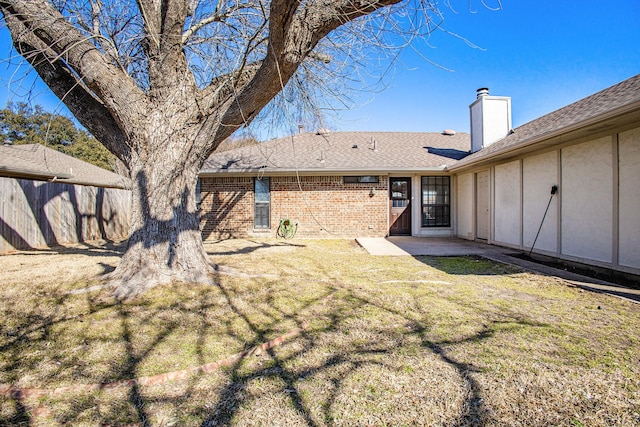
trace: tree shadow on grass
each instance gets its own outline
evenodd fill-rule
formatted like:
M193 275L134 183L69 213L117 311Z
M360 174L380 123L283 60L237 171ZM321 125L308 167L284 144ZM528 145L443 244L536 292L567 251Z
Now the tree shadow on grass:
M199 365L209 362L206 355L207 333L215 330L232 337L237 344L244 341L244 349L250 349L285 333L288 325L303 325L305 320L311 320L312 326L300 334L292 345L268 349L260 356L264 362L260 365L252 354L238 360L220 374L227 379L221 382L210 407L202 406L194 408L184 402L201 398L201 376L189 377L180 393L154 395L145 387L134 383L128 390L126 401L119 401L109 413L101 414L94 407L99 399L77 402L55 415L57 421L64 424L80 423L86 411L97 412L103 424L137 423L151 426L155 415L153 408L164 405L190 408L175 417L187 416L205 426L234 424L252 401L250 389L255 381L276 379L278 393L286 400L301 424L310 426L335 425L341 409L340 399L347 393L354 374L370 367L386 371L397 369L393 361L406 338L417 341L426 354L448 367L461 384L459 392L465 398L459 412L451 415L455 425L483 426L489 422L482 389L475 377L478 368L455 354L455 346L485 341L507 327L512 328L547 326L532 322L522 315L495 308L488 311L465 301L456 302L462 308L488 317L487 321L473 332L455 339L444 339L433 334L430 307L415 305L411 312L400 310L390 301L371 296L370 289L344 285L336 281L326 284L318 294L296 307L280 306L269 288L278 285L279 280L252 282L257 286L247 289L234 287L235 279L226 281L219 275L215 278L220 287L199 288L190 297L178 283L174 292L183 292L179 298L167 305L144 299L128 304L107 300L102 293L86 293L88 311L85 316L111 314L119 329L112 342L123 348L118 361L97 380L107 383L139 377L144 362L171 336L186 332L181 324L162 317L169 309L193 318L197 329L193 351ZM82 298L60 294L56 298L53 311L42 317L34 310L31 317L18 312L8 314L22 320L0 349L11 361L6 370L12 382L18 382L21 371L37 368L37 359L23 360L21 351L28 349L28 341L35 341L42 346L51 339L52 327L66 327L66 322L72 320L64 310L69 298ZM404 328L378 330L372 325L371 330L374 334L391 334L390 342L357 342L347 347L321 349L327 353L318 359L320 338L329 334L346 333L361 310L376 310L383 317L404 323ZM23 423L27 425L34 423L28 404L19 398L14 398L10 417L0 418L0 424ZM320 376L326 378L327 388L319 409L305 392L305 382L318 380ZM62 359L59 368L49 374L49 378L70 377L66 371L77 369L81 378L82 370L76 367L79 358ZM217 304L227 305L230 316L212 319L207 312ZM162 320L151 335L142 341L139 329L158 321ZM269 293L266 298L253 300L251 293L263 288ZM321 276L331 277L331 265L320 265ZM237 323L242 323L250 339L238 333ZM97 339L89 333L91 325L87 325L86 340Z
M499 264L477 255L468 255L466 256L416 256L415 258L424 264L451 275L473 275L486 276L503 275L509 272L515 271L514 267L510 267L503 264Z
M10 404L13 408L0 412L0 425L31 425L44 420L38 420L40 404L55 406L60 399L70 399L71 406L64 404L50 415L49 422L65 425L77 424L88 413L98 411L101 391L82 392L72 388L101 384L107 386L139 377L140 364L170 336L175 333L179 325L174 322L163 322L161 326L154 329L155 334L147 340L141 340L135 329L144 327L154 322L159 312L143 302L137 304L127 305L100 293L90 292L80 295L72 295L61 290L52 289L47 294L51 299L42 302L46 309L34 306L28 314L24 312L24 306L13 310L10 306L3 309L4 318L14 318L12 330L7 330L7 323L0 324L0 351L3 361L3 382L14 390L0 398L2 405ZM133 381L128 390L128 405L124 402L117 403L119 413L106 414L106 424L111 424L110 418L118 425L122 419L135 420L143 426L149 425L150 416L147 412L145 400L138 384ZM118 334L103 336L92 330L103 316L114 320ZM87 359L91 359L93 350L105 352L102 365L95 370ZM86 297L86 306L70 313L66 311L69 304ZM24 383L23 372L33 372L37 382L32 379ZM55 390L60 387L72 387L61 396ZM122 347L125 351L108 354L111 346L115 348ZM87 329L80 327L87 318ZM35 374L43 368L46 372ZM55 385L47 385L50 380ZM66 340L61 344L58 339Z
M101 257L106 256L121 257L125 251L126 247L126 240L122 241L101 241L85 242L63 245L52 245L46 248L35 248L28 250L23 250L2 254L1 257L22 256L36 256L44 254L71 255L80 255L92 257Z
M246 360L240 360L230 368L229 383L222 391L215 407L200 426L230 425L234 423L239 410L249 404L246 389L253 380L276 378L282 386L280 391L286 395L289 402L302 423L311 427L334 424L333 419L341 417L336 408L338 396L344 391L345 381L354 373L365 367L377 366L381 369L395 370L392 360L384 361L385 356L391 359L397 356L397 347L393 344L370 343L354 346L348 350L340 349L329 355L322 362L305 366L301 369L291 368L297 359L303 359L315 350L315 342L319 335L333 333L345 329L348 322L360 310L374 307L389 317L404 319L409 327L407 331L398 334L394 341L401 346L403 336L418 338L421 346L454 371L464 384L466 398L455 424L481 426L487 423L487 410L484 405L482 390L474 376L478 369L472 365L453 356L450 350L456 346L484 341L499 331L504 331L504 324L508 324L509 328L532 327L544 327L548 325L529 321L518 314L502 313L503 320L488 321L477 332L456 340L436 339L429 331L430 325L415 321L415 317L368 297L364 293L336 285L330 293L308 304L305 309L318 304L329 296L341 292L341 301L350 301L346 306L335 306L326 314L328 321L325 326L306 332L297 340L301 348L289 354L271 349L268 351L269 367L259 369L247 369ZM304 381L317 375L329 375L332 386L328 393L321 416L313 412L310 400L303 398L299 385ZM266 341L271 333L269 324L256 323L247 313L246 305L237 303L240 296L234 294L231 288L221 288L231 309L250 327L256 338L250 345ZM278 311L278 318L298 320L282 311ZM427 315L429 309L425 309L420 315ZM269 314L263 311L262 316Z
M298 242L294 243L290 241L282 241L275 243L270 243L262 241L256 241L248 239L243 239L240 241L244 243L243 247L242 247L227 251L207 251L208 255L224 256L229 255L248 254L271 248L303 248L308 245ZM207 244L213 243L210 241L205 242L205 251Z

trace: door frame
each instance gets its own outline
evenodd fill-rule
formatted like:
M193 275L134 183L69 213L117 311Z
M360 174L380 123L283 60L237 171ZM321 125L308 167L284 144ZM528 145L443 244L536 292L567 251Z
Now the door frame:
M412 212L413 208L412 203L412 177L389 177L388 204L389 208L388 215L389 220L388 233L389 236L412 235L413 223L413 216ZM392 232L392 221L393 215L392 210L394 209L393 204L393 200L406 200L407 202L401 215L403 216L407 216L408 226L402 229L402 232ZM407 195L406 199L394 199L392 196L392 187L394 181L406 181L407 185Z
M488 169L475 173L475 201L474 205L475 219L475 239L486 241L490 241L491 231L490 221L491 213L491 171ZM486 175L486 191L480 191L479 179L480 175ZM486 212L480 212L481 202L486 202ZM483 225L487 235L481 237L479 231Z

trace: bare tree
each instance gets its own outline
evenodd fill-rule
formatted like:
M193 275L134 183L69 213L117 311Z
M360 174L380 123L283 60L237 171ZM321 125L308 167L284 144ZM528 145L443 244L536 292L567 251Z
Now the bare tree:
M126 253L111 277L117 295L124 298L139 294L149 287L168 282L209 283L211 268L202 244L194 190L199 169L219 144L239 128L247 125L279 94L285 94L284 101L294 96L305 105L311 92L328 88L322 75L333 66L343 70L372 44L383 45L387 34L395 36L396 48L401 32L411 37L428 33L440 16L436 0L297 0L217 0L0 0L0 9L16 49L75 116L79 122L127 166L133 181L133 223Z

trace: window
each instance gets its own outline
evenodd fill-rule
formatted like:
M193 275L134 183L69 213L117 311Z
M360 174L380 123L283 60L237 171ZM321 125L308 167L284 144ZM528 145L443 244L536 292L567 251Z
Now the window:
M408 179L390 179L391 193L390 198L392 203L392 207L407 207L409 203L410 196L409 195L409 183Z
M347 184L358 183L379 183L379 176L344 176L343 179L343 183Z
M200 210L202 200L201 197L201 180L202 179L198 178L196 184L195 192L196 210Z
M255 192L254 215L254 228L270 228L270 177L255 178Z
M422 178L422 227L446 227L450 226L450 177L446 176L428 176Z

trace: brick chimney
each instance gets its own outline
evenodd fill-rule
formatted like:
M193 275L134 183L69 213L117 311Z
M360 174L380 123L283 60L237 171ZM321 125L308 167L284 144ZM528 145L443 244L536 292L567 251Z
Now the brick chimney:
M481 88L477 90L477 99L469 106L470 110L471 130L471 153L476 152L507 136L512 129L511 110L511 97L489 96L489 88Z

